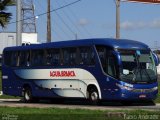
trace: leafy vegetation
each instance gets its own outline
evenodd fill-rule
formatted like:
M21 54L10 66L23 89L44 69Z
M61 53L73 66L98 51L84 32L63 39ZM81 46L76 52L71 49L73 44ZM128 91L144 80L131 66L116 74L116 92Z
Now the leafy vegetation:
M7 7L8 6L10 6L15 4L13 0L0 0L0 26L2 26L2 28L6 27L4 26L8 24L11 18L12 14L7 12L6 13Z

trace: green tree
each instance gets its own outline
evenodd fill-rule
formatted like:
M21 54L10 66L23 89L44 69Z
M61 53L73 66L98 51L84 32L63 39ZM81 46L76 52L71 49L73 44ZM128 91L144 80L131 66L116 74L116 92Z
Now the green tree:
M14 0L0 0L0 26L3 28L8 24L11 18L12 14L13 13L6 12L8 6L10 6L15 5L15 4Z

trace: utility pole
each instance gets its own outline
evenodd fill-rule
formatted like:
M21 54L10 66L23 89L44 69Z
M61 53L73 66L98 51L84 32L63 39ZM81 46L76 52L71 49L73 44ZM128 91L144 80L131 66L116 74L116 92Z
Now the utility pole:
M35 8L33 2L33 0L20 0L22 1L22 5L21 9L23 21L22 19L22 32L32 33L36 33L36 23L35 12L34 14L35 9L33 8Z
M75 40L78 40L78 34L76 32L75 36Z
M47 10L48 8L47 13L47 41L48 43L51 42L51 19L50 6L50 0L48 0L48 6Z
M120 0L116 0L116 39L119 39L120 37Z
M16 46L21 46L22 42L22 31L21 27L22 29L22 24L21 11L21 0L17 0L16 5L16 21L17 21L16 25L17 23L16 32L17 30L16 35L16 40L17 38L16 42Z

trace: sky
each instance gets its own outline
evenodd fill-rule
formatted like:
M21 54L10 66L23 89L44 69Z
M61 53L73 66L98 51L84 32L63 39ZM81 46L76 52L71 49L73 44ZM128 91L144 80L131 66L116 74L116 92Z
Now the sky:
M116 24L116 8L114 0L82 0L75 4L70 6L51 13L52 21L52 41L60 41L76 39L76 36L78 39L93 38L115 38ZM135 40L146 43L148 45L152 48L160 48L160 5L136 3L121 2L120 9L120 14L121 32L120 34L122 39L130 39ZM37 16L36 23L38 38L39 42L46 42L46 31L47 25L46 15L42 16L38 16L39 14L47 12L47 0L33 0L35 7L35 16ZM55 9L72 2L77 0L51 0L51 10ZM16 24L10 24L4 29L0 28L0 32L4 31L9 32L16 32ZM7 10L13 14L11 21L12 22L16 21L16 7L9 7Z

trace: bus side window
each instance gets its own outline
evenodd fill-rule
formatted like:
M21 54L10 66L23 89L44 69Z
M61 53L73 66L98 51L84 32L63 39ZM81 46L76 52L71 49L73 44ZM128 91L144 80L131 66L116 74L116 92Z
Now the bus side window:
M63 65L73 66L77 64L76 58L77 59L76 57L77 55L76 56L77 50L76 48L65 48L63 49L62 50L62 59L63 57L62 61Z
M62 49L63 56L63 60L61 61L63 61L63 65L70 65L70 54L69 49L65 48L66 49Z
M46 55L46 60L45 65L49 65L58 66L60 65L60 50L56 48L55 49L51 49L47 50Z
M45 58L45 65L51 65L51 58L52 54L50 53L52 53L52 49L50 49L46 51Z
M30 66L31 64L31 57L30 59L31 55L30 57L30 51L26 51L25 54L25 66Z
M91 47L81 47L79 48L80 54L80 64L85 65L94 65L95 63L95 56L93 51Z
M25 51L21 51L20 54L19 60L20 58L19 62L19 66L25 66Z
M51 56L51 61L52 65L57 66L61 65L60 64L60 50L58 49L53 49Z
M20 58L19 53L18 51L14 51L13 53L12 51L11 61L11 65L12 67L16 67L19 66L19 56Z
M74 66L75 65L77 64L76 57L77 57L76 52L77 54L77 49L75 48L70 48L70 65Z
M12 52L4 52L4 60L3 60L5 65L10 66L11 66L12 60Z
M32 66L41 66L45 63L43 62L44 60L43 61L44 55L44 51L42 50L34 50L36 51L32 51Z

